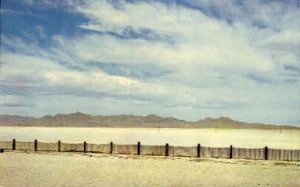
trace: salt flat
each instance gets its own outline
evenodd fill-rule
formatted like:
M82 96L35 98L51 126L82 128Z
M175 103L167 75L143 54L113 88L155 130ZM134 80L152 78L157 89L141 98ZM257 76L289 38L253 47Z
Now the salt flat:
M210 146L225 147L232 145L236 147L257 148L268 146L271 148L292 149L300 149L300 130L280 129L273 130L249 129L195 129L155 128L75 128L69 127L65 128L47 127L0 127L0 140L10 140L14 138L20 141L32 141L36 139L47 142L55 142L60 139L64 142L81 142L86 141L92 143L107 143L111 141L118 144L135 144L138 140L143 144L163 144L168 143L172 145L183 145L188 146L195 145L199 143L204 146Z
M165 157L132 156L118 155L85 154L67 153L33 153L11 152L6 152L0 155L0 186L73 186L172 186L291 186L300 186L300 164L296 162L256 161L238 160L177 158Z

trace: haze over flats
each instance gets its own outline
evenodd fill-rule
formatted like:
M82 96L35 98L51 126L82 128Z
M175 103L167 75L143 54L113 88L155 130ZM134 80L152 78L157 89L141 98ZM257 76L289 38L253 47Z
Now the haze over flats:
M299 125L300 121L300 49L300 6L298 0L280 1L267 0L247 1L231 0L225 1L213 0L209 1L177 0L160 1L156 0L105 1L81 0L23 0L2 1L1 21L0 114L5 114L40 117L48 114L67 113L81 111L91 114L114 115L124 114L145 115L154 113L163 116L170 116L195 122L198 118L225 116L242 121L265 123Z

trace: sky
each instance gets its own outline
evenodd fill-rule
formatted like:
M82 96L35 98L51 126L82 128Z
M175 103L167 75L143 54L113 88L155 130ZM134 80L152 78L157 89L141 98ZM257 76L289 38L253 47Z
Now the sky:
M60 113L71 113L79 111L85 113L99 115L117 115L122 114L143 115L154 114L173 117L190 121L194 121L208 117L214 118L224 116L243 121L279 124L300 125L300 0L249 0L245 1L237 0L126 0L2 0L1 9L0 107L0 114L7 114L38 117Z

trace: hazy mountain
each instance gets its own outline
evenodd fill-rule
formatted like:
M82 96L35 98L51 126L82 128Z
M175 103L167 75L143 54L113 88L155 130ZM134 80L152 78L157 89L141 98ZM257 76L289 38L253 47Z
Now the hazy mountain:
M288 128L296 128L300 129L299 127L270 125L254 123L248 123L236 121L230 118L222 117L216 119L212 118L207 118L194 122L190 122L182 120L177 119L172 117L162 117L155 115L142 116L126 115L103 116L97 115L90 115L78 112L77 113L65 114L58 114L54 116L49 115L39 118L25 117L14 115L0 115L0 126L39 126L62 127L152 127L159 128L157 127L166 128L254 128L265 129Z
M25 125L29 125L32 124L35 120L35 118L30 117L26 117L15 115L0 115L0 125L23 125L21 126Z

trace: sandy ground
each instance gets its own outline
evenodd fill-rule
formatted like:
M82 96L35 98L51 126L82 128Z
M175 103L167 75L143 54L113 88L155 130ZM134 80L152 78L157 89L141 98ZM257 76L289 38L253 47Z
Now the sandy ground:
M0 186L64 186L300 186L300 162L294 162L256 161L242 160L214 159L177 158L167 157L157 157L114 155L90 154L68 153L35 153L13 152L6 152L0 155Z

